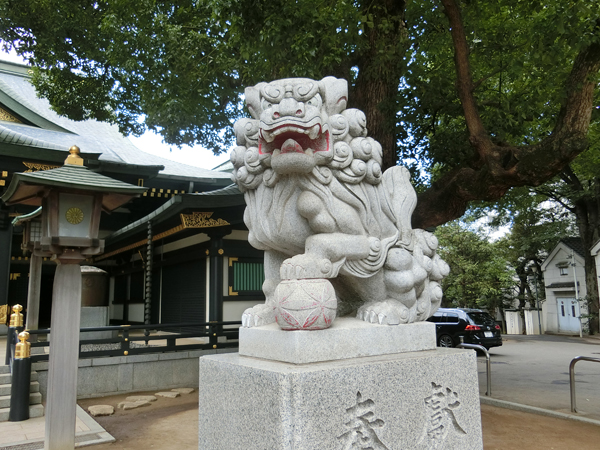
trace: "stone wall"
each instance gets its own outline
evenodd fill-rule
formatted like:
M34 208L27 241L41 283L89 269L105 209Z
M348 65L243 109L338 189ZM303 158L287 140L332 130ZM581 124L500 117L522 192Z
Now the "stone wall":
M197 350L172 353L163 353L114 357L107 357L79 360L77 398L99 397L117 394L170 389L180 387L198 387L199 380L198 363L200 357L205 355L237 351L237 349L221 349L217 350ZM48 378L48 362L33 363L33 370L37 371L41 395L46 398Z

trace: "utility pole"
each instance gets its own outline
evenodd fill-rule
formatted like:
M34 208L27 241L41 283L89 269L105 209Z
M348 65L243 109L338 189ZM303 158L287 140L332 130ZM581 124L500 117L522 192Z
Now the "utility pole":
M576 297L575 300L579 307L579 294L577 277L576 270L576 265L574 253L574 250L571 250L571 261L572 259L571 265L573 268L573 275L574 279L575 293ZM578 308L579 310L579 330L580 338L584 337L583 336L582 330L581 313L580 308Z

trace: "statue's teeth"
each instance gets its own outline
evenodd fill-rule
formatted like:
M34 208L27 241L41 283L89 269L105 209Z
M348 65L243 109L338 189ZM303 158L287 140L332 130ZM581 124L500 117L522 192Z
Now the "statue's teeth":
M308 132L310 139L315 139L319 136L320 130L320 126L317 124L310 128L310 129Z
M270 132L265 130L261 130L261 136L264 141L268 143L274 142L275 136L274 134Z

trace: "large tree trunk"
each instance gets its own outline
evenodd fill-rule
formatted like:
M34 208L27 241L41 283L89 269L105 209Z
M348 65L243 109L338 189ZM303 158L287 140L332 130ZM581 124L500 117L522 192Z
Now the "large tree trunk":
M529 287L528 278L528 274L526 271L526 264L530 261L526 260L522 260L515 269L515 272L519 280L518 287L518 293L517 298L519 303L517 308L521 311L521 315L527 301L531 302L531 290Z
M383 170L396 165L398 160L397 150L396 123L395 111L400 79L403 73L405 54L410 44L407 38L404 20L405 1L377 0L368 4L364 7L365 15L369 14L373 15L373 24L364 28L365 39L368 43L365 49L357 55L357 67L360 67L355 84L351 89L349 98L350 106L362 110L366 116L369 135L378 141L383 147ZM390 22L394 25L390 27L380 27L382 20ZM384 60L380 52L380 48L386 48ZM395 62L390 66L390 60Z
M600 307L598 287L598 280L595 261L590 252L591 248L597 241L599 236L600 224L598 213L598 202L600 198L598 192L582 192L576 189L575 191L583 194L580 198L575 201L575 212L579 234L582 240L585 251L584 257L585 265L585 282L586 286L589 320L589 327L591 335L599 332L599 313Z
M396 141L396 137L394 129L394 123L390 123L390 115L386 110L386 105L393 96L395 96L398 89L398 82L387 80L382 77L370 81L368 76L358 76L354 92L350 98L353 98L357 108L362 110L366 116L369 135L379 142L384 150L383 155L382 171L397 164Z
M587 300L589 320L589 326L590 334L596 334L600 332L600 328L599 315L600 307L598 289L598 278L594 259L591 255L588 250L585 256L585 268L586 282Z

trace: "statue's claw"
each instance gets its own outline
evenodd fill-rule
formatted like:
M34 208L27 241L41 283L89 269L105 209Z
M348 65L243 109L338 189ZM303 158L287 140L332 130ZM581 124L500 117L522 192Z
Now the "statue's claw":
M374 323L384 325L397 325L403 323L408 323L414 321L413 313L404 305L398 301L391 300L380 302L374 302L368 303L360 307L357 313L357 318L366 322Z
M269 324L275 322L275 309L271 306L265 304L261 304L245 310L242 316L242 327L256 327Z

